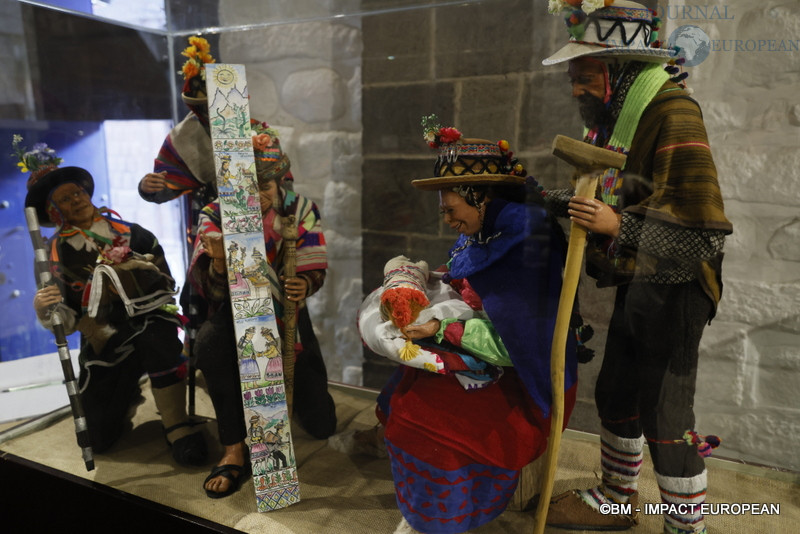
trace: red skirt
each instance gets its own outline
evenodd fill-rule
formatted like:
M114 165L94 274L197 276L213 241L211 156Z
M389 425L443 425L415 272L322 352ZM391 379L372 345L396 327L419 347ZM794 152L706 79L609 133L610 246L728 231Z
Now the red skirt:
M536 407L513 368L507 368L497 383L482 389L465 391L454 376L437 374L406 367L399 382L391 393L388 414L379 411L391 460L398 504L406 520L417 530L427 533L458 533L480 526L502 513L515 492L520 469L542 454L546 449L550 423ZM569 414L575 402L575 387L565 393L565 412Z

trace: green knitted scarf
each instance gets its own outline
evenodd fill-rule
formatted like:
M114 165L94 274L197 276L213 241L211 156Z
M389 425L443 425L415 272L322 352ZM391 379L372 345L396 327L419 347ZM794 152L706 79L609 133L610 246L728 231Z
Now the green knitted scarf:
M607 149L627 154L629 151L641 117L644 111L670 76L659 64L650 64L643 69L629 89L610 138L606 146ZM622 185L624 164L622 169L610 168L605 171L600 179L601 195L602 200L618 212L619 192Z

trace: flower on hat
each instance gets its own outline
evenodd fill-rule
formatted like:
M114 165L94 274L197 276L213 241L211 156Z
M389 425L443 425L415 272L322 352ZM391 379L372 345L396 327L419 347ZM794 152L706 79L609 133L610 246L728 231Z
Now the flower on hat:
M183 50L181 54L189 59L184 63L180 72L183 74L184 80L188 80L198 75L204 76L205 71L204 66L208 63L214 63L215 59L210 55L210 45L206 39L198 36L193 36L188 39L189 45Z
M274 128L269 127L267 123L251 119L251 130L252 134L253 148L258 151L264 151L268 148L273 146L277 140L278 133Z
M574 11L581 10L584 14L589 14L600 8L607 7L613 4L614 0L549 0L548 7L549 13L556 15L560 14L564 11Z
M12 146L15 152L10 156L15 157L19 160L17 165L23 173L32 172L49 167L56 167L64 160L57 156L55 150L51 148L45 143L36 143L30 151L25 147L20 147L19 144L23 141L23 137L14 133L12 140Z
M605 0L583 0L581 7L585 13L589 14L596 10L607 6L612 4L614 2L608 2Z
M449 144L457 142L462 137L462 133L454 127L442 127L438 122L438 117L434 114L422 117L421 123L423 127L423 136L425 140L431 148L437 148L443 144Z

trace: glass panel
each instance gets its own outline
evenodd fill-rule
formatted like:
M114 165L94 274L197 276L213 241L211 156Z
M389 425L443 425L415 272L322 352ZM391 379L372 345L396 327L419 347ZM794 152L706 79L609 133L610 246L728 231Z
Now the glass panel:
M137 179L150 169L167 127L188 112L179 97L181 52L190 34L203 33L219 61L247 65L252 116L276 126L292 163L297 190L319 204L329 243L330 271L321 296L308 302L332 379L380 388L394 369L385 359L364 352L352 319L364 296L382 284L385 261L401 253L436 266L444 262L456 236L440 219L437 196L413 189L409 180L431 176L435 156L422 141L420 117L432 113L472 138L505 139L545 188L566 186L574 169L552 156L550 145L556 133L580 136L582 126L563 67L543 67L540 62L566 41L562 22L547 15L545 0L439 1L192 1L148 2L88 1L2 2L3 90L0 102L0 146L9 147L12 133L21 133L29 144L44 140L75 164L90 167L109 203L125 217L166 228L180 218L178 203L170 203L159 216L145 210L134 189ZM700 431L730 433L725 442L731 456L798 469L790 440L779 435L775 421L796 420L798 332L796 313L797 203L792 191L800 121L790 74L797 70L797 44L785 22L797 14L794 7L759 10L735 0L723 9L666 9L664 37L686 24L701 26L710 38L711 55L691 72L690 84L702 106L727 209L736 231L727 240L722 304L701 345L700 379L696 401ZM21 316L23 326L3 320L0 360L52 351L47 333L31 319L30 247L19 216L24 194L13 160L1 162L0 314ZM582 310L597 332L590 345L598 355L580 371L578 402L569 425L582 430L598 431L592 388L599 369L614 290L598 290L587 277L581 288ZM173 271L182 272L182 236L158 235L171 248ZM776 99L761 98L766 87L777 88Z

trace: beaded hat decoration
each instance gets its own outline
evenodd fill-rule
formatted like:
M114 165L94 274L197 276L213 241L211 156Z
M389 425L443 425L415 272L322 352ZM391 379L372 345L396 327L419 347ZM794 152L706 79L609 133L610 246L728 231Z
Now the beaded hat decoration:
M210 53L210 45L206 39L198 36L192 36L188 38L189 45L180 53L187 58L179 72L183 76L185 81L182 91L181 96L185 103L191 105L197 105L206 103L205 84L205 64L212 63L216 61Z
M435 114L422 118L425 139L431 148L438 149L439 154L434 166L434 177L414 180L411 185L423 190L443 190L465 185L524 185L526 180L526 171L520 162L514 158L507 141L503 140L496 143L485 139L464 138L456 128L439 126Z
M280 183L282 178L286 177L289 173L291 164L287 155L282 151L277 131L269 127L266 123L251 119L250 123L257 177L260 187L272 180L276 180Z
M550 0L548 9L551 14L563 16L570 36L569 43L554 54L542 61L543 65L551 65L571 60L583 56L623 56L641 61L658 62L666 61L676 55L676 50L662 47L658 39L659 20L650 9L640 3L624 0Z

